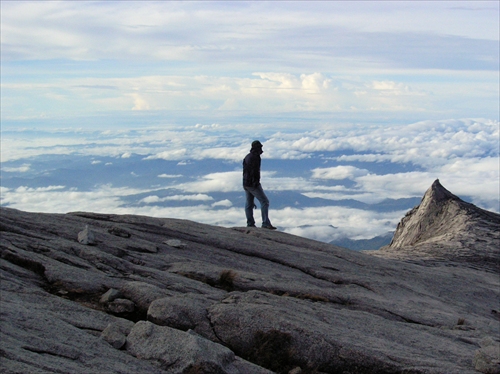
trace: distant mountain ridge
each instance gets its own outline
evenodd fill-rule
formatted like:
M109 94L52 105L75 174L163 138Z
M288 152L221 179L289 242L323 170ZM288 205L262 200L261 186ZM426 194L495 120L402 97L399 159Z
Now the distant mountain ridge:
M388 245L391 241L395 232L388 232L387 234L374 237L370 239L360 239L356 240L347 238L342 238L333 240L328 243L332 244L353 250L377 250L384 246Z

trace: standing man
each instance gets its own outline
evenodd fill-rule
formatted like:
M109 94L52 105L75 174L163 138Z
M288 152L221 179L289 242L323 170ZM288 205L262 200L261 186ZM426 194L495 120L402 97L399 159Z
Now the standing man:
M268 216L269 201L262 188L260 181L260 173L261 159L260 155L263 153L262 149L263 145L256 139L252 144L250 152L243 160L243 185L246 195L245 213L247 220L247 227L255 227L255 221L253 215L253 210L256 206L254 202L254 198L258 199L261 206L262 224L262 228L274 230L277 229L271 223Z

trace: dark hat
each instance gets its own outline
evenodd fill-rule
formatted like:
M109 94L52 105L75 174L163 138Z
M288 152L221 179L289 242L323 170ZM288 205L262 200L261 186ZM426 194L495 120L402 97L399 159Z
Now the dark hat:
M254 141L253 141L251 145L253 149L254 148L262 148L263 146L260 141L256 140Z

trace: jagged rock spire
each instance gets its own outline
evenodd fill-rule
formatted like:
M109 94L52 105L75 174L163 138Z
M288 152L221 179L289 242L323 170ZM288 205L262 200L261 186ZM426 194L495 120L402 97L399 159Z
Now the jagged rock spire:
M436 179L431 186L426 192L423 197L421 204L422 208L432 204L436 205L444 202L448 200L462 200L456 196L449 191L441 185L439 179Z
M491 221L491 216L493 213L485 211L473 205L462 200L443 187L437 178L425 193L419 206L412 209L399 223L391 243L389 247L394 248L413 246L428 243L437 243L441 241L448 243L453 242L455 237L456 238L469 230L471 223L477 221L479 217L484 217L483 221Z

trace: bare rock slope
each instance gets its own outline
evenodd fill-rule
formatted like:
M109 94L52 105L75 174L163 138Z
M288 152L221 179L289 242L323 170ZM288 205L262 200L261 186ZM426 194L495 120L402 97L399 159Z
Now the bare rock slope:
M0 269L1 282L0 337L0 372L5 373L212 373L216 374L303 373L498 373L500 281L498 272L480 267L454 266L445 263L429 266L373 256L282 233L252 228L221 228L183 220L93 213L39 214L1 208ZM479 254L482 242L474 242Z
M489 211L484 210L462 200L443 187L437 179L426 192L419 206L409 211L399 223L390 245L371 253L381 257L424 262L428 264L439 262L453 264L459 264L498 272L500 268L500 215Z

